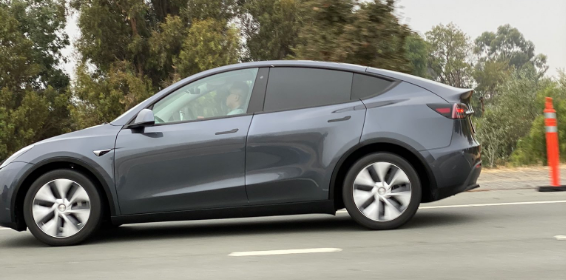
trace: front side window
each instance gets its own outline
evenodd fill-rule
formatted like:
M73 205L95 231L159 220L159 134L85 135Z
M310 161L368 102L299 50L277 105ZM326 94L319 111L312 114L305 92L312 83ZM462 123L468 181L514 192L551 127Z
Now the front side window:
M278 111L320 106L341 103L349 101L353 76L353 73L349 72L322 69L282 67L270 69L269 79L266 92L264 111Z
M246 114L248 106L258 69L253 68L232 71L218 74L201 79L184 86L154 104L153 109L156 124L196 120L214 118L226 116Z

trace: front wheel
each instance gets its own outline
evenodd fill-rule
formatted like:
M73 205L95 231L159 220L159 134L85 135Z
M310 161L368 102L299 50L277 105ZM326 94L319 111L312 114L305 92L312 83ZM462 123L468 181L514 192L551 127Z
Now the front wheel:
M62 169L48 172L37 179L27 192L24 202L24 219L31 233L39 240L49 245L60 246L75 245L85 240L97 230L100 224L102 210L100 196L95 186L85 175L72 170Z
M413 167L403 158L394 154L386 153L374 153L366 156L357 161L350 169L345 179L343 190L343 198L346 209L352 218L360 224L368 228L382 230L398 228L410 220L416 212L420 203L422 192L419 178Z

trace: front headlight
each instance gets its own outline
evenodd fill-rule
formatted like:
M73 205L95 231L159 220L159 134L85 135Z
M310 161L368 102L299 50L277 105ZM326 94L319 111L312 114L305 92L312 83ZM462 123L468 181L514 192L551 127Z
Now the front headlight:
M21 149L17 152L15 153L7 159L0 165L0 169L6 166L13 161L23 154L28 151L34 147L34 145L30 145Z

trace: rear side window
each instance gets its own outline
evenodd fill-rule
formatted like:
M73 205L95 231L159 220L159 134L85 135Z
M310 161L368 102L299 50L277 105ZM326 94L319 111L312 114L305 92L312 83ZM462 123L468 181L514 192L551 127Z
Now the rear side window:
M352 89L352 95L350 99L355 100L363 99L368 97L377 95L384 92L393 82L391 81L375 77L359 74L354 74Z
M266 93L264 111L275 111L295 109L320 106L346 102L350 100L353 73L340 71L304 68L272 68L269 74L269 78Z

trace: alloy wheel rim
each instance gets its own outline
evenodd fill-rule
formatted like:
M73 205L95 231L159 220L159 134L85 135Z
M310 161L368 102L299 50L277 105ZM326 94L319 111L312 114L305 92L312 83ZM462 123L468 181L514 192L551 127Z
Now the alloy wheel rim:
M411 200L411 183L406 173L400 168L394 164L387 162L376 162L367 166L360 171L356 177L353 188L353 196L354 202L358 210L366 217L374 221L383 222L391 221L402 215L409 205Z
M55 179L42 186L35 195L32 206L32 215L35 222L40 229L46 234L55 238L67 238L75 235L84 228L90 216L91 208L90 198L84 188L76 182L68 179Z

